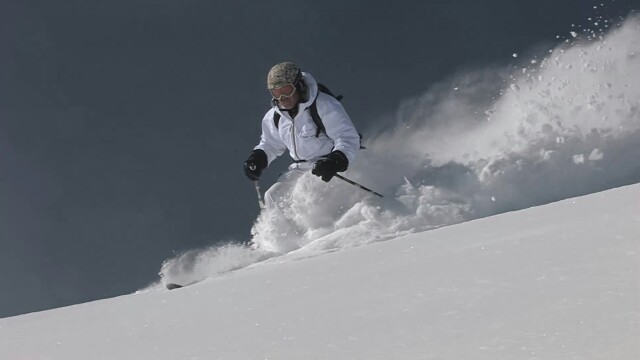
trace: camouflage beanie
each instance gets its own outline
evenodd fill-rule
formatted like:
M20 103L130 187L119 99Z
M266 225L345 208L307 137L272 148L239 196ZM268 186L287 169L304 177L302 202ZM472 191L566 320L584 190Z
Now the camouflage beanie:
M272 89L281 87L286 85L290 83L296 85L300 81L301 77L301 71L299 67L295 64L291 62L285 62L274 65L271 69L268 74L267 81L268 89Z

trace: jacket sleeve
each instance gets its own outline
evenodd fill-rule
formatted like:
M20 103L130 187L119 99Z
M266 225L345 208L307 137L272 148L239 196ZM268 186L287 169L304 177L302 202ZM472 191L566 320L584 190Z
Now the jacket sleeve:
M343 106L338 100L327 94L320 93L316 102L317 108L328 137L334 141L334 150L339 150L345 154L350 164L354 161L357 153L360 148L360 136Z
M268 162L269 164L279 156L283 154L286 150L286 146L280 137L278 130L275 126L273 119L275 110L271 109L266 114L262 121L262 133L260 143L253 149L261 149L267 154Z

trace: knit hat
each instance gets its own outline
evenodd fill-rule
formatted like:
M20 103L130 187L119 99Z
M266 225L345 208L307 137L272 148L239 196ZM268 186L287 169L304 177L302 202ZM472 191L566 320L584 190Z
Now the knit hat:
M268 89L272 89L281 87L290 84L296 85L300 80L302 75L299 67L295 64L291 62L282 62L272 67L268 74L267 81Z

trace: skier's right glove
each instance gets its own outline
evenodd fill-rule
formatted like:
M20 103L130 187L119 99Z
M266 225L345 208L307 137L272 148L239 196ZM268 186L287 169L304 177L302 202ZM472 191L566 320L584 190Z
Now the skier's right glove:
M259 149L254 149L244 164L244 170L246 175L249 179L254 181L258 180L262 172L262 170L266 168L268 164L268 159L266 154L263 150Z

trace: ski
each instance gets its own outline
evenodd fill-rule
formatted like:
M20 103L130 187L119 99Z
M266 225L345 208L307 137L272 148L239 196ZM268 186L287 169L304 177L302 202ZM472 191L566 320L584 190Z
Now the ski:
M168 283L165 285L168 290L172 290L184 287L185 286L174 283Z
M202 281L203 280L198 280L200 281L193 281L189 283L183 285L175 283L166 283L165 286L168 290L172 290L182 288L188 286L193 285Z

